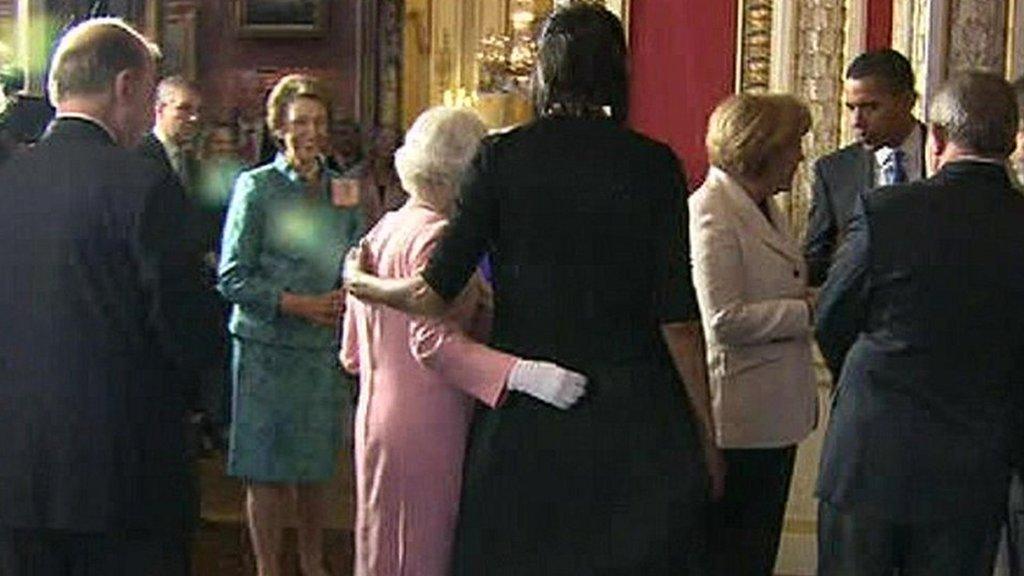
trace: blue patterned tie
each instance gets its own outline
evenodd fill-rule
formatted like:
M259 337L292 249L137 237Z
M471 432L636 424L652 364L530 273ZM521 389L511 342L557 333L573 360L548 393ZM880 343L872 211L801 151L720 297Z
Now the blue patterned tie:
M898 148L893 150L883 168L883 176L886 184L899 184L907 181L907 177L904 164L904 159L905 153Z

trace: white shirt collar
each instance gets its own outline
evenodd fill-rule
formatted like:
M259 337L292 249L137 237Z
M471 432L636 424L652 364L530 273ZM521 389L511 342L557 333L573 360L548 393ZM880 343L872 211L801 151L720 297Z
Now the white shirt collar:
M924 178L925 174L922 160L923 138L923 131L920 125L916 124L911 132L898 147L903 153L903 167L909 181L914 181ZM883 145L874 151L874 179L876 185L886 184L882 180L883 168L890 160L895 148Z
M162 145L167 152L169 157L174 157L174 153L178 150L179 146L172 141L157 125L153 129L153 134Z

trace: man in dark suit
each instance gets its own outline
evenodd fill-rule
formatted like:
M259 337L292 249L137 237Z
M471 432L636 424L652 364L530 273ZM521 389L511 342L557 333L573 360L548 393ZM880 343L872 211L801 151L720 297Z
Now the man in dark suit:
M924 127L911 115L916 98L912 68L908 60L896 51L886 49L860 54L847 68L844 84L844 100L851 120L856 142L821 158L814 164L811 202L804 250L812 286L819 286L824 282L835 251L844 236L856 197L862 191L882 185L918 180L924 177Z
M1017 127L1017 107L1008 83L993 74L969 73L948 81L932 102L928 140L929 165L939 171L927 180L861 192L844 242L819 298L817 338L830 368L842 367L822 455L819 479L819 576L885 574L898 567L901 575L990 575L1005 512L1012 454L1022 431L1020 413L1024 320L1024 200L1011 184L1005 167Z
M191 220L187 228L174 234L187 233L203 246L207 283L212 293L216 282L216 255L219 250L223 212L222 206L206 206L201 188L200 166L196 152L202 97L197 85L181 76L169 76L158 83L154 109L155 121L152 131L144 137L137 149L142 155L152 159L177 178L186 193L189 202ZM219 364L199 376L199 382L191 385L197 396L189 399L191 415L190 441L197 450L212 448L220 443L221 431L227 412L224 387L226 382L226 357ZM221 353L227 355L227 329L222 327L223 343L217 347ZM226 319L227 311L226 305L222 316Z
M160 81L158 86L155 107L155 123L152 131L144 137L139 147L140 152L159 161L176 174L185 189L191 193L198 176L198 163L194 148L199 125L199 118L202 102L202 98L197 86L180 76L171 76Z
M0 183L6 206L0 215L0 360L0 572L6 576L84 575L89 576L180 575L188 573L188 536L195 519L190 469L184 454L184 395L180 373L204 368L208 360L209 319L217 320L217 303L204 291L199 274L200 250L173 234L187 218L184 195L177 181L132 150L152 124L157 49L119 19L89 20L68 31L55 50L48 83L58 115L40 143L0 168Z

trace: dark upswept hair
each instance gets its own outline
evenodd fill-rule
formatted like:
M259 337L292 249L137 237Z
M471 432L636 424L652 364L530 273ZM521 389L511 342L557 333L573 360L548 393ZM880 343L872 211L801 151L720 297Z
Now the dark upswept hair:
M881 49L865 52L859 55L848 65L845 75L846 79L856 80L868 77L873 77L882 81L891 93L915 92L915 79L911 64L907 58L897 51L890 49Z
M594 115L607 106L614 121L624 122L628 115L628 81L626 67L627 52L624 31L621 21L603 6L583 3L556 10L545 22L539 35L537 61L533 74L531 89L536 116L556 114L579 116Z

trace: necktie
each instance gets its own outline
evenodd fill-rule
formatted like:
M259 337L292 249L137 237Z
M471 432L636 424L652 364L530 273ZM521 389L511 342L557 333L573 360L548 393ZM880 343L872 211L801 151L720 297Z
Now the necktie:
M189 166L188 159L184 150L179 147L174 154L173 168L178 176L183 187L188 188L190 183L189 181L191 174L189 174Z
M905 153L898 148L893 150L883 168L884 184L899 184L907 181L907 177L905 169L904 160Z

